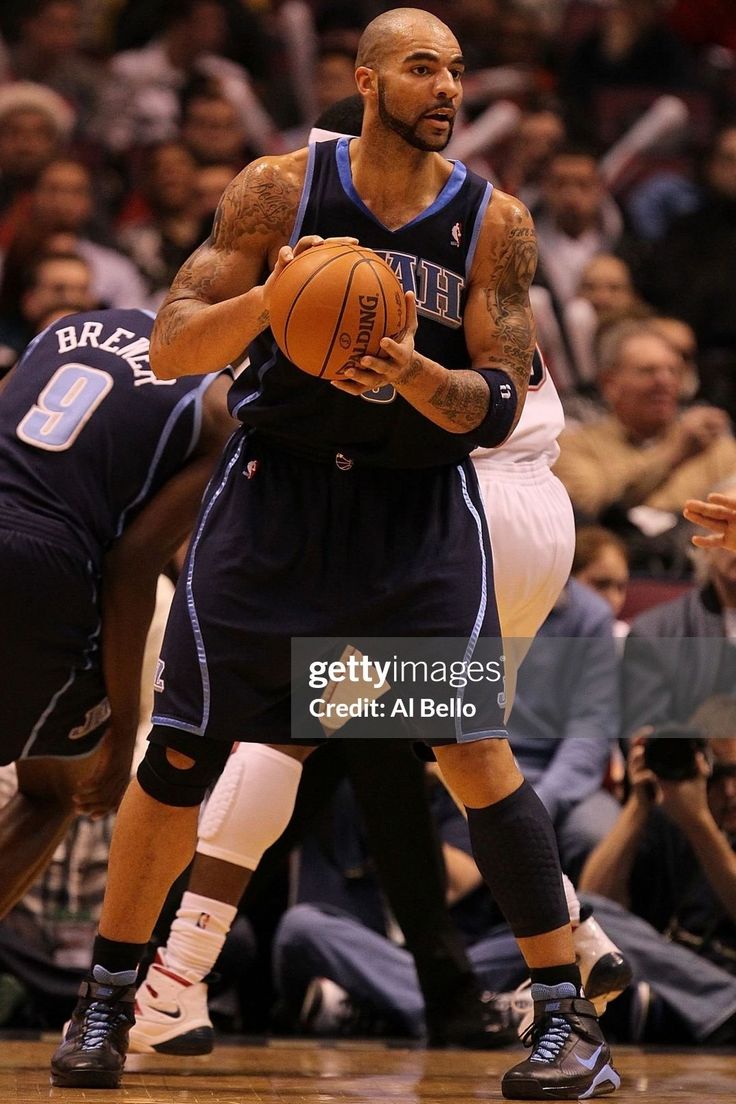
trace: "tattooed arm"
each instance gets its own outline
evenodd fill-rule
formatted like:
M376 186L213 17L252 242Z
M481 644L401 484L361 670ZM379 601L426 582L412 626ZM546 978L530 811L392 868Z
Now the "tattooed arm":
M530 215L521 202L496 190L482 226L469 286L463 324L471 364L474 369L500 369L513 381L518 403L509 434L520 417L526 395L535 343L535 330L528 292L537 264L536 239ZM366 357L361 362L361 368L346 372L351 379L334 383L335 387L355 394L390 382L412 405L434 423L451 433L469 433L480 426L489 413L490 394L488 382L476 370L449 370L415 350L413 339L417 324L414 296L407 294L408 326L402 341L382 340L383 359Z
M151 338L150 363L159 378L168 379L218 370L240 357L245 347L269 324L268 299L272 278L291 258L292 252L285 244L291 234L304 176L306 150L286 156L263 158L246 167L225 191L217 210L210 236L181 267L157 315ZM262 276L273 268L271 276L261 285ZM302 248L314 243L309 238L299 243Z

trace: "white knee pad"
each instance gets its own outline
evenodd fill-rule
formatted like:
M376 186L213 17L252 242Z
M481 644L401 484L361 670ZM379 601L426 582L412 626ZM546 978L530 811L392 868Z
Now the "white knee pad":
M264 853L280 836L286 827L292 814L302 771L301 762L265 745L241 743L230 757L205 807L200 821L197 852L254 871Z

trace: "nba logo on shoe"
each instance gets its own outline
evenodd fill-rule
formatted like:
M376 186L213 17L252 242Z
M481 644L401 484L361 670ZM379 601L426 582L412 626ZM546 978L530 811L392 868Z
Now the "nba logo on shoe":
M451 244L459 249L462 237L462 227L460 222L456 222L453 226L451 232Z
M210 919L210 915L205 912L201 912L199 917L196 923L196 927L200 929L205 930L208 926Z

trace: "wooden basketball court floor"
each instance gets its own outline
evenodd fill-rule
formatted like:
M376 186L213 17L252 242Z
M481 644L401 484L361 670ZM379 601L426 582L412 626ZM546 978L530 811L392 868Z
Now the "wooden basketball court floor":
M33 1041L0 1039L0 1104L37 1104L45 1099L60 1104L243 1104L478 1104L501 1101L500 1076L524 1052L520 1050L481 1052L397 1049L373 1043L316 1044L279 1041L257 1046L228 1042L204 1058L175 1058L159 1056L131 1056L121 1090L52 1089L48 1080L48 1060L57 1040L51 1037ZM625 1104L732 1104L736 1098L736 1052L616 1047L615 1058L623 1086L610 1100Z

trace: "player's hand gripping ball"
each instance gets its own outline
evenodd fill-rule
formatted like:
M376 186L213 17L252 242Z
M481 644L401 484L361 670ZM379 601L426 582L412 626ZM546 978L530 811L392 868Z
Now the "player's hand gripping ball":
M397 338L406 326L405 296L397 277L387 263L370 249L350 244L325 243L314 246L296 255L275 278L270 296L270 325L276 343L289 360L306 373L328 380L340 379L349 367L358 367L363 356L380 354L380 340L385 336Z

